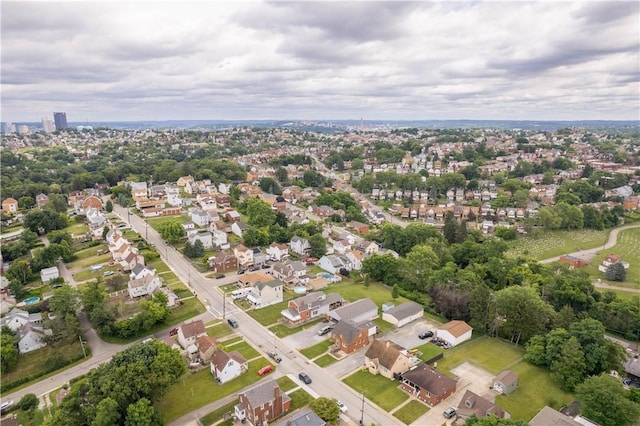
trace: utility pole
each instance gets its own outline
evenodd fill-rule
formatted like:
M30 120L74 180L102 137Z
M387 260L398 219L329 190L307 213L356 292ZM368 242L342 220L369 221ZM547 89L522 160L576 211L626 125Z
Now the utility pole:
M223 292L223 309L222 316L223 320L225 319L226 311L226 296Z
M362 400L361 413L361 417L359 423L361 425L363 425L364 415L364 394L361 394Z

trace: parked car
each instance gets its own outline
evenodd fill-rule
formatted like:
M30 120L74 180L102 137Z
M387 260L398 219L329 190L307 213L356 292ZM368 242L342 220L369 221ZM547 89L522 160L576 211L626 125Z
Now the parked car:
M239 325L237 321L233 319L229 318L231 319L228 319L228 324L233 328L238 328Z
M245 270L243 269L239 269L237 272L238 275L241 275L245 273Z
M339 408L342 413L346 413L348 410L348 409L344 403L340 401L337 401L338 408Z
M106 276L110 276L114 274L114 271L105 271L103 275L106 277Z
M270 365L266 365L268 366L265 366L258 371L258 375L265 375L269 373L273 370L273 367Z
M9 401L2 402L0 405L0 413L4 414L4 412L10 408L14 403L13 400L9 400Z
M431 331L425 331L427 332L422 332L417 336L421 339L427 339L425 338L433 337L434 333Z
M298 376L300 380L304 382L305 384L309 384L313 382L306 372L300 372Z
M443 412L443 416L447 419L451 419L452 417L456 415L457 411L458 410L454 407L449 407Z
M322 336L330 332L333 328L333 326L332 325L328 325L323 327L318 331L318 335L321 336Z
M262 269L269 269L270 267L271 266L267 264L263 264L262 267Z
M268 351L268 356L272 359L277 363L279 363L283 360L282 359L275 351L270 351L269 353Z
M225 275L223 274L219 274L214 278L219 279L221 279L225 277Z
M169 331L169 335L172 336L173 336L177 335L178 331L178 328L176 327L174 328L173 328Z
M254 272L260 269L260 266L256 265L252 266L247 269L252 272Z

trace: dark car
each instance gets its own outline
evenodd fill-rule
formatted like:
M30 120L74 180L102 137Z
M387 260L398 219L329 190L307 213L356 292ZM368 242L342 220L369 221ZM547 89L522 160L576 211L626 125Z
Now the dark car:
M268 356L272 359L277 363L279 363L283 360L282 359L275 351L270 351L269 353L268 351Z
M172 328L169 332L170 337L171 336L173 336L177 335L178 331L178 330L177 326L176 328Z
M300 372L298 376L300 380L304 382L305 384L309 384L313 382L306 372Z
M223 274L219 274L214 278L219 279L221 279L225 277L225 275Z
M270 267L271 266L267 264L263 264L262 267L262 269L269 269Z
M233 328L238 328L239 325L237 321L233 319L228 319L228 324Z
M245 270L243 269L239 269L237 272L238 275L241 275L245 273Z
M457 411L458 410L454 407L449 407L443 412L443 416L447 419L449 419L456 415Z
M247 269L252 272L254 272L260 269L260 266L256 265L252 266Z
M425 331L427 332L422 332L417 336L421 339L427 339L425 338L433 337L434 333L431 331Z

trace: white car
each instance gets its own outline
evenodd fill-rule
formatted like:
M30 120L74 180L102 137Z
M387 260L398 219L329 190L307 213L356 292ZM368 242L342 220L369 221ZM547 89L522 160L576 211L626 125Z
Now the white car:
M343 403L341 401L337 401L337 404L339 408L342 413L346 413L348 410L347 406Z
M0 405L0 413L4 413L5 411L6 410L12 406L14 402L12 401L14 400L10 400L8 401L2 402Z

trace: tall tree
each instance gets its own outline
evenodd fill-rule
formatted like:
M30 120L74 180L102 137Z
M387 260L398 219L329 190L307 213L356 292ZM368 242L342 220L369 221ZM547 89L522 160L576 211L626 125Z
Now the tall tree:
M570 337L561 348L558 358L549 366L551 377L560 384L561 388L567 391L572 391L577 385L583 381L585 369L585 355L578 341L575 337Z
M186 233L185 229L179 221L170 221L160 226L159 230L161 235L163 239L170 243L176 243L180 241L184 237Z
M325 421L334 424L336 423L340 413L340 411L337 405L337 400L333 398L321 397L315 399L309 403L309 408L319 417Z
M581 384L576 387L576 397L581 404L581 413L585 416L603 426L620 426L636 424L640 418L640 404L632 401L626 398L626 392L620 381L606 374L602 374L598 376L592 376L588 378Z

